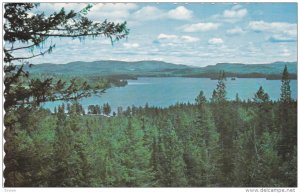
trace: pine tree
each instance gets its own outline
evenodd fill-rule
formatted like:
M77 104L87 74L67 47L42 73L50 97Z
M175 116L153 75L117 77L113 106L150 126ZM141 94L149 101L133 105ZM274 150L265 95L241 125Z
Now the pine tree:
M265 92L262 86L260 86L258 91L256 93L254 99L255 102L260 103L264 103L269 101L269 95L266 93Z
M205 104L202 103L202 105L198 107L196 119L191 129L190 136L185 143L187 144L185 148L184 156L184 160L186 164L186 173L188 181L190 186L200 187L206 186L210 186L216 183L217 178L220 174L218 170L218 164L220 152L218 151L219 135L216 130L213 119L211 113Z
M64 106L61 107L58 107L57 120L57 125L55 138L54 149L54 155L53 159L55 160L55 165L53 171L52 177L50 180L49 186L54 187L58 187L67 186L71 185L71 177L69 171L69 167L68 163L70 159L73 148L72 150L72 131L68 124L67 126L65 111Z
M101 112L101 107L98 105L96 105L95 108L95 114L99 114L100 116Z
M164 123L163 129L161 131L159 138L159 170L161 179L159 179L161 186L170 187L183 187L187 185L187 182L185 174L185 170L186 166L183 159L183 147L177 136L176 132L171 122L169 120Z
M124 183L127 187L146 186L152 186L153 182L152 181L154 176L152 170L150 166L151 153L145 144L144 139L144 133L142 129L141 130L141 125L139 125L137 120L129 118L127 127L125 131L126 144L124 144L125 151L124 152L125 154L123 160L126 170L126 177L123 178Z
M70 136L68 139L72 141L67 141L70 145L69 147L71 151L67 160L68 175L77 177L69 179L69 186L76 186L85 187L89 186L91 178L92 172L91 168L91 164L89 161L89 156L87 153L88 145L90 136L88 136L88 132L83 132L81 123L82 118L80 110L80 105L75 103L74 107L75 106L77 110L72 113L68 118L66 122L66 129L70 129ZM85 129L88 130L88 128Z
M226 80L225 73L225 71L221 71L219 74L219 75L216 91L216 95L217 99L216 97L217 102L221 103L226 101L226 86L224 81Z
M88 108L88 114L95 114L95 106L93 105L89 105Z
M217 101L217 93L215 89L214 88L212 95L211 101L212 103L216 103Z
M201 90L199 94L195 100L197 105L198 104L200 106L204 105L207 101L205 95L204 97L204 92Z
M284 103L288 103L292 101L291 96L290 82L288 70L286 64L282 74L282 78L281 83L282 81L281 90L281 96L280 101Z
M105 115L109 115L111 112L111 108L109 104L107 103L106 102L103 106L103 112Z
M231 174L233 170L233 165L232 161L233 157L233 134L234 126L233 121L230 117L231 113L228 102L226 100L226 88L225 81L226 79L224 71L220 71L219 77L215 94L215 102L212 107L213 116L216 128L220 135L219 146L221 153L221 159L219 159L219 162L221 173L220 183L224 186L230 186L231 181Z
M262 87L261 85L259 89L256 93L254 97L254 103L255 101L258 105L258 111L256 114L256 120L258 121L254 122L257 124L254 128L256 134L257 140L260 140L262 134L265 129L265 131L272 130L273 128L272 119L272 115L270 109L270 102L268 93L266 93Z
M117 115L119 116L123 114L123 108L122 107L118 107L117 110Z
M241 98L240 100L239 95L240 94L236 93L235 102L239 103L240 101L241 103Z
M279 144L279 153L284 160L288 159L288 157L292 155L293 150L297 143L297 128L296 124L290 121L290 120L293 115L290 110L296 105L292 103L290 85L289 74L287 68L287 66L285 66L282 75L281 95L279 109L278 115L279 125L279 129L281 134L281 138Z

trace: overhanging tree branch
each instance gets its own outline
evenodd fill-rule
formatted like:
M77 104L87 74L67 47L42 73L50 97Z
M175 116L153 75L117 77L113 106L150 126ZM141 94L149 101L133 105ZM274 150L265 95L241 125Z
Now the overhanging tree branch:
M94 22L85 17L87 11L90 6L77 13L71 10L68 14L63 9L48 16L43 13L33 15L27 14L36 4L28 3L21 4L11 3L6 3L4 6L5 10L4 19L5 19L4 30L5 31L4 40L6 43L13 44L16 42L20 42L24 43L20 47L4 49L4 62L10 66L14 66L13 62L16 61L28 60L51 52L55 45L50 45L50 47L34 53L32 49L32 56L15 56L18 54L15 51L29 48L38 47L47 40L48 37L59 37L82 38L90 36L96 37L99 36L103 36L110 39L112 43L117 40L124 38L128 35L130 29L127 29L126 22L120 23L109 22L105 20L101 23ZM6 68L5 73L5 87L6 85L5 96L6 100L11 99L5 106L5 109L12 108L20 102L24 102L24 97L19 94L21 92L26 94L27 99L35 98L39 101L48 100L58 100L62 98L65 100L84 97L89 93L93 92L91 88L86 84L82 86L76 83L73 87L66 87L62 84L58 85L50 81L50 85L46 85L49 87L48 98L38 96L40 92L33 93L33 88L38 88L37 90L43 90L43 84L37 82L33 87L29 88L24 87L23 90L17 90L14 88L22 83L20 82L28 81L28 73L22 73L18 72L18 68ZM58 93L62 94L60 98L56 96ZM61 88L58 90L54 87L56 86Z
M11 58L10 61L17 60L25 60L29 59L43 55L46 55L44 54L52 52L52 50L55 46L56 45L51 45L47 50L38 54L27 57L19 57Z
M31 57L19 57L11 59L11 61L16 60L24 60L29 59L40 56L46 54L44 53L40 53L40 54L29 56Z
M27 46L22 47L14 48L7 50L7 49L5 50L9 52L17 50L30 48L38 45L40 43L34 43L34 44Z
M94 36L105 35L105 33L84 33L71 35L67 34L49 34L35 33L35 35L50 37L72 37L74 38L84 36Z

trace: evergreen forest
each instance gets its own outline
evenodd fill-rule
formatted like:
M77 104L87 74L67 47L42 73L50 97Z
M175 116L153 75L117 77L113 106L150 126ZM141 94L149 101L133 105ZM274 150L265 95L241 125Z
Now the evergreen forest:
M297 185L297 102L291 99L287 69L285 68L282 75L281 98L277 101L270 101L267 94L261 86L251 101L241 101L238 96L234 101L226 101L226 80L224 72L221 72L217 86L210 99L206 99L200 90L194 104L179 103L168 108L142 107L129 107L124 110L120 108L111 116L102 116L111 114L109 104L90 106L86 113L81 105L75 101L66 106L62 103L54 112L38 107L19 106L18 110L6 114L6 123L12 126L5 130L6 144L6 151L14 152L5 157L5 186L44 187L161 187L296 187Z
M4 128L4 163L5 167L3 173L5 187L297 187L297 102L291 98L290 78L296 76L288 73L287 64L281 73L281 88L281 97L274 102L261 86L250 100L241 100L237 94L235 100L228 100L226 92L226 75L223 70L219 74L217 83L211 98L206 98L204 92L200 90L193 103L178 103L166 108L159 108L146 104L142 107L131 106L125 109L119 108L113 113L110 104L94 104L84 109L79 102L80 98L91 96L92 92L103 92L111 86L126 86L127 82L115 77L110 79L99 74L92 76L74 76L63 74L31 74L25 69L34 65L29 61L33 58L51 53L55 46L48 38L81 38L90 37L95 38L99 36L109 39L113 43L127 37L129 33L126 22L116 23L105 20L99 23L92 21L86 16L93 5L89 4L79 12L62 10L47 15L42 11L32 15L32 10L40 5L33 3L4 3L4 58L3 70L5 75L4 80ZM42 102L62 101L61 105L56 107L53 112L41 107ZM30 50L28 56L20 54L19 50Z

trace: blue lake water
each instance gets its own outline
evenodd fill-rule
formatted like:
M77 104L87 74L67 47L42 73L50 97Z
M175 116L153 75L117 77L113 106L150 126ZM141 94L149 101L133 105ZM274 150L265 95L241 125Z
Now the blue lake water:
M128 85L124 87L115 87L108 89L105 93L100 96L93 96L81 99L79 102L83 105L84 109L88 109L88 105L98 105L102 106L103 104L108 102L112 108L112 111L116 111L117 107L123 107L124 110L129 106L135 105L136 106L144 106L147 102L149 106L166 107L181 102L186 102L194 103L196 96L199 94L200 90L203 90L207 99L211 98L213 90L216 88L217 80L212 80L208 78L195 78L173 77L163 77L155 78L145 77L134 80L128 80ZM261 78L238 78L235 80L227 79L226 83L227 99L230 100L234 100L237 92L242 100L252 99L261 85L269 95L271 100L278 100L280 97L281 80L268 80ZM297 99L297 80L291 80L290 84L292 93L292 98ZM43 105L46 108L53 110L55 106L62 105L61 100L56 102L48 102Z

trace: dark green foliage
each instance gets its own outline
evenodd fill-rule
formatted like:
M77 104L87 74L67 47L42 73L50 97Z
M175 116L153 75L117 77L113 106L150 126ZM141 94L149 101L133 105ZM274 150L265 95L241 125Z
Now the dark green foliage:
M215 104L206 102L201 105L181 104L166 109L148 108L138 108L133 115L126 116L122 114L115 117L110 117L83 115L75 111L68 115L64 106L59 107L54 115L44 109L24 109L14 113L7 121L14 122L14 131L6 130L5 135L16 136L9 138L11 146L5 146L5 151L15 152L11 159L5 159L5 164L11 164L11 170L6 170L6 186L103 186L107 187L112 186L122 187L133 186L194 186L198 187L207 186L296 186L296 143L292 144L289 140L281 140L296 132L296 120L297 102L290 102L289 113L288 126L284 130L288 135L281 132L282 123L278 122L276 116L270 116L267 121L272 125L272 130L267 126L261 126L261 103L227 102L222 108L223 116L214 112ZM277 113L281 107L281 102L268 103L268 116ZM285 148L285 156L281 157L282 146L291 148ZM22 163L17 166L12 167L14 163Z
M109 115L111 112L111 108L109 104L107 103L106 102L103 106L103 112L105 115Z
M186 144L185 148L184 159L187 167L186 172L188 180L190 186L212 186L216 184L216 177L220 175L218 166L218 162L220 158L220 153L218 149L219 135L216 130L213 118L205 100L199 105L196 113L197 116L192 126L192 129L185 134L188 135L185 144ZM203 95L203 92L200 92L200 94L197 98Z
M212 95L211 102L214 103L217 101L217 93L215 89L214 88Z
M58 114L60 115L58 125L55 131L55 137L52 136L51 142L44 140L45 143L54 145L50 147L44 144L42 140L34 138L34 134L43 136L43 131L51 133L44 128L46 122L38 126L39 118L35 113L39 110L39 106L42 102L62 100L76 100L80 98L90 96L91 92L101 91L111 85L103 84L90 86L87 81L81 81L75 78L66 81L52 77L45 77L36 75L31 77L27 70L33 66L26 60L51 53L56 46L50 42L50 47L43 48L49 37L64 37L77 38L81 39L88 36L96 37L101 36L108 38L113 42L126 37L129 32L126 26L126 22L120 24L116 24L112 22L105 21L98 23L91 21L85 16L91 5L89 5L76 14L73 10L68 13L62 8L59 12L55 12L47 16L43 11L36 14L31 14L33 8L38 6L38 4L28 3L4 3L4 37L5 45L3 49L4 53L4 70L5 74L4 81L5 86L4 95L5 99L4 108L6 112L5 123L6 130L5 141L6 139L5 148L6 152L5 159L5 163L6 167L4 173L5 179L5 186L64 186L85 185L88 183L81 183L85 175L84 171L78 180L70 177L78 174L78 164L71 162L79 157L83 159L81 164L86 165L83 145L78 146L78 144L84 144L85 140L78 142L71 141L76 138L73 132L78 132L78 126L70 127L63 118L64 108L58 109ZM74 114L85 114L81 106L75 103L73 106L67 109L74 119ZM26 50L30 49L27 56L18 56L20 50ZM94 83L101 83L104 81L90 81ZM121 82L122 86L127 82ZM57 160L56 166L53 160ZM19 48L14 46L19 44ZM27 143L22 143L23 139ZM43 117L42 112L39 116ZM71 166L73 170L68 167Z
M88 114L101 114L101 109L99 105L89 105L88 108Z
M221 71L219 75L218 84L217 82L216 94L215 92L216 96L215 95L216 99L216 102L221 103L222 103L226 101L226 90L225 79L226 81L225 72L223 71Z
M227 187L235 186L242 187L297 187L297 101L290 100L290 93L287 69L283 71L281 101L270 101L267 93L260 87L253 101L243 102L239 100L231 101L226 101L226 81L224 72L221 72L216 89L213 93L211 102L207 101L202 90L196 100L196 104L177 104L164 109L152 107L146 104L144 108L133 106L124 111L119 107L117 116L108 117L112 110L107 102L102 109L105 116L102 115L100 106L96 105L89 106L87 116L80 104L75 101L71 104L59 106L54 113L38 107L39 102L44 100L42 96L47 90L33 89L36 105L31 106L22 105L13 110L6 112L4 123L6 127L5 134L6 143L4 148L6 155L4 161L6 168L4 172L5 182L5 187L77 187L151 187L155 186L164 187L218 187L222 186ZM43 85L47 88L47 84L41 81L33 81L32 85ZM18 87L23 94L27 92ZM74 94L73 87L69 87Z
M220 136L219 140L220 156L221 156L218 163L220 167L221 177L220 184L224 186L232 181L231 174L233 171L233 144L234 130L233 130L235 123L234 121L237 115L235 109L232 108L232 106L228 106L228 102L226 100L226 87L225 83L226 79L224 71L220 71L216 90L214 90L212 98L212 111L215 125Z
M125 140L122 148L124 149L122 156L122 162L126 172L126 176L123 176L124 178L123 186L130 187L143 186L141 187L147 186L151 186L154 184L153 179L153 174L150 162L151 153L149 148L145 146L144 136L145 134L142 128L140 121L134 119L128 118L128 125L124 132L124 136Z
M197 105L198 104L199 106L203 106L207 101L205 95L204 97L204 92L201 90L199 94L195 100Z
M236 93L235 101L238 102L242 101L241 100L239 97L238 93Z
M291 94L290 83L289 74L287 68L286 64L283 72L282 75L281 95L280 101L283 102L289 102L293 99L291 99Z
M263 124L261 114L261 103L227 101L222 108L223 117L215 112L215 104L206 102L201 105L181 104L164 109L148 107L134 109L134 115L127 115L121 114L114 117L105 117L101 115L81 115L76 111L68 114L64 106L59 107L56 114L52 114L48 111L41 109L24 109L14 113L8 121L18 120L14 125L14 131L6 130L5 135L11 135L16 136L9 138L14 146L6 146L5 151L15 152L11 159L5 159L5 164L11 164L10 170L6 170L6 186L52 186L133 187L164 186L180 187L235 186L250 187L297 186L296 143L292 144L289 140L281 140L296 132L296 120L297 102L290 102L289 113L288 126L281 132L282 123L278 122L275 115L281 108L281 102L266 103L268 107L268 124ZM14 163L21 163L16 166L12 167ZM284 154L280 153L284 146Z
M290 119L295 116L297 116L296 112L292 114L291 109L297 108L292 103L290 86L289 75L286 65L282 74L281 96L280 101L280 107L277 114L278 122L281 136L279 145L279 149L280 149L279 153L282 157L285 160L292 159L293 151L294 144L297 143L297 130L292 129L298 124L295 122L291 122Z
M256 94L255 93L254 101L258 103L264 103L269 101L269 95L266 93L265 92L262 87L261 85L260 87Z
M155 172L158 172L160 177L159 182L159 186L170 187L183 187L187 185L187 183L184 171L186 166L183 159L183 149L182 142L180 141L172 124L168 119L163 124L158 137L158 147L159 151L158 160L158 170Z

